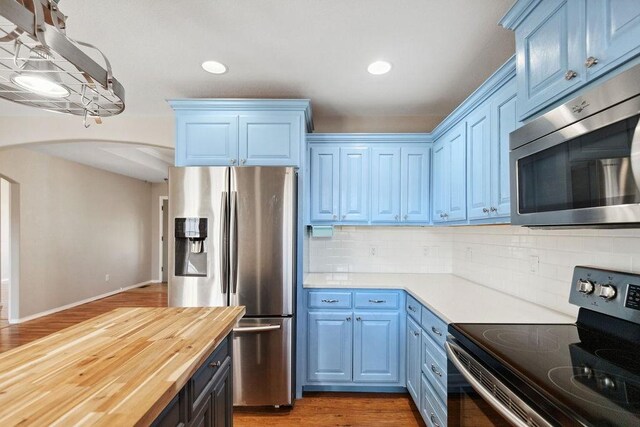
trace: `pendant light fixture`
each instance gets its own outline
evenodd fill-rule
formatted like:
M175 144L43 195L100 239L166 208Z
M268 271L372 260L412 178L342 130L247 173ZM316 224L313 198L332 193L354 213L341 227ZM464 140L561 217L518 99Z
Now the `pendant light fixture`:
M91 44L70 39L66 34L66 16L60 11L56 0L0 0L0 97L18 103L60 113L82 116L87 128L91 120L101 123L100 118L119 114L125 109L124 88L113 75L110 62L100 50ZM86 49L93 49L102 56L101 64L85 53Z

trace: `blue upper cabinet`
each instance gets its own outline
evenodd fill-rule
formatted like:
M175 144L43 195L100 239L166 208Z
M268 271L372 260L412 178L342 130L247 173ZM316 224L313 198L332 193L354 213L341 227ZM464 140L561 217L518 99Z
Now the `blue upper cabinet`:
M587 42L586 57L587 75L589 79L594 78L610 70L627 59L640 53L640 0L587 0Z
M610 75L615 68L627 63L640 55L640 0L518 0L501 20L500 24L504 27L515 31L516 39L518 94L518 120L527 119L561 102L595 79Z
M519 106L520 115L525 118L546 105L550 100L568 93L585 81L585 43L584 0L545 0L540 7L534 9L521 26L516 29L516 50L519 59L517 63Z
M430 164L430 147L420 146L402 147L401 154L401 221L423 223L429 221L429 198Z
M235 165L238 160L238 117L233 115L214 115L195 112L197 113L187 113L179 115L176 122L177 140L184 143L176 143L176 166Z
M239 159L240 165L255 166L293 166L298 165L300 156L301 143L305 138L303 122L303 117L298 114L255 114L241 115L239 121Z
M369 149L365 147L357 148L340 148L340 222L367 222L369 218Z
M340 180L339 163L339 148L335 147L314 146L310 148L311 174L311 221L337 221L339 212L340 197L339 178Z
M371 181L372 185L371 192L371 221L378 223L388 222L388 223L400 221L400 217L401 181L400 177L401 157L401 148L397 147L375 147L371 149Z
M433 222L437 223L466 220L466 205L466 122L462 121L455 126L438 141L434 147L433 178Z
M311 116L310 104L307 100L205 99L184 99L168 101L176 114L176 166L300 166L300 153L305 142L306 133L311 131L313 127Z
M468 140L467 144L468 154L468 214L470 220L489 218L491 212L490 208L491 202L491 136L490 128L491 118L489 105L485 104L474 111L467 117L467 130Z

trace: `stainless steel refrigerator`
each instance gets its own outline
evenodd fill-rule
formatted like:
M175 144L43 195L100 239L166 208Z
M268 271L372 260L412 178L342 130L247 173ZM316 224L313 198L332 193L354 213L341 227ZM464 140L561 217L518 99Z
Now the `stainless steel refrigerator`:
M168 300L170 306L246 306L246 314L234 329L233 347L234 367L234 406L289 405L293 404L293 365L294 297L296 270L296 198L297 175L294 168L271 167L183 167L169 169L169 285Z

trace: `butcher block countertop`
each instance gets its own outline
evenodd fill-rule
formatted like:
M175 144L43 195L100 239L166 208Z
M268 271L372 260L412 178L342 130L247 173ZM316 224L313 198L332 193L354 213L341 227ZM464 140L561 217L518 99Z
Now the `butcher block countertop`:
M182 388L197 369L230 332L245 311L244 307L213 307L209 308L120 308L30 343L0 354L0 425L56 425L60 426L83 425L122 426L150 424Z

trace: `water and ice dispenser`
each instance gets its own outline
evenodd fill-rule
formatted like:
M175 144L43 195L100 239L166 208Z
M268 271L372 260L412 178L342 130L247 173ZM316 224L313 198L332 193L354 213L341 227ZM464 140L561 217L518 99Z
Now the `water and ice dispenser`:
M207 218L175 218L175 276L197 276L202 277L207 276L207 226L208 222Z

